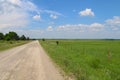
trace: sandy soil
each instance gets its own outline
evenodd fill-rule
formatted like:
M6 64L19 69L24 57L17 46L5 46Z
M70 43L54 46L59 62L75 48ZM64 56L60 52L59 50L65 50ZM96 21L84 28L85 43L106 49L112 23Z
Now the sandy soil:
M38 41L34 41L32 42L18 47L2 52L0 52L0 80L64 80L64 79L60 73L59 72L57 68L55 67L50 59L44 51Z

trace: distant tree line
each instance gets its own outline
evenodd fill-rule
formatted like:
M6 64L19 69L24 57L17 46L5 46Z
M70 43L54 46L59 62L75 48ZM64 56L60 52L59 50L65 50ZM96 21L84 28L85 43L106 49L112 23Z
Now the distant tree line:
M20 36L15 32L11 32L4 34L0 32L0 40L8 40L6 41L15 40L29 40L29 37L27 37L24 35Z

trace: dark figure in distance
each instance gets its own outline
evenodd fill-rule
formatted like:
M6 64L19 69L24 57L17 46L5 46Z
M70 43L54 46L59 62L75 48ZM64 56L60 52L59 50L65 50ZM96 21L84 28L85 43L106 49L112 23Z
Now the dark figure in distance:
M59 43L57 40L56 42L57 46Z

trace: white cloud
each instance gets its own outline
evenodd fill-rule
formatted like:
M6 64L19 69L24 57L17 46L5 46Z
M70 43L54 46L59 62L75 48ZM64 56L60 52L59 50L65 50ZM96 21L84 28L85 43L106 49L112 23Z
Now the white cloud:
M114 16L113 19L110 19L106 20L106 24L107 23L111 25L120 25L120 17L118 16Z
M104 25L99 23L94 23L90 25L90 29L93 31L99 31L103 29L104 27Z
M53 27L52 26L48 26L47 31L53 31Z
M6 0L9 2L13 4L21 6L19 5L21 5L21 1L19 0Z
M26 25L27 25L29 20L27 20L27 14L25 13L21 13L21 16L19 13L15 12L9 14L5 15L7 14L1 15L0 16L0 28L13 27L22 27Z
M81 31L79 32L86 30L86 29L88 25L82 24L76 24L74 25L68 24L66 25L58 26L56 30L59 31L66 31L71 32L78 31L76 32Z
M93 32L106 31L111 30L116 31L117 29L117 32L120 28L120 17L119 16L115 16L111 19L106 20L104 23L98 23L84 24L71 24L61 25L56 28L57 31L65 31L72 32L70 31L75 32Z
M41 19L40 15L36 15L32 17L34 18L32 19L36 20L40 20Z
M61 25L56 27L48 26L47 30L44 30L44 34L40 35L43 37L50 38L88 38L86 39L91 38L98 38L96 39L101 38L99 39L108 38L119 38L116 36L119 36L120 32L118 29L119 29L118 25L119 23L119 19L120 17L119 16L115 16L117 17L114 17L111 19L106 20L104 23L99 23L95 22L97 23L85 24L69 24ZM112 24L117 25L117 27L113 26L115 27L110 27L110 25L114 25ZM110 31L106 28L112 29ZM111 31L112 30L114 31Z
M32 18L36 20L41 20L41 15L40 15L43 11L43 13L52 14L50 17L54 19L56 19L59 17L57 16L62 16L62 14L55 11L49 10L42 10L38 9L38 7L32 2L30 1L32 0L0 0L0 29L6 28L9 27L24 27L31 23L32 20L30 19Z
M99 23L93 23L89 25L85 24L80 24L70 25L70 24L59 26L57 28L58 31L75 31L83 32L87 31L85 32L90 31L99 31L103 29L104 27L104 25Z
M1 1L0 2L0 29L10 27L22 27L27 25L29 21L28 18L28 13L18 5L22 4L23 3L19 0L3 0Z
M57 17L59 16L51 14L50 17L50 18L55 19L59 18Z
M55 19L56 19L60 16L64 16L64 15L58 12L50 10L42 10L41 12L45 13L50 14L50 18Z
M79 15L82 16L95 16L94 11L93 13L92 9L87 8L84 10L79 12Z
M104 20L106 21L103 23L98 23L84 24L71 24L61 25L56 28L57 31L65 31L72 32L70 31L77 32L93 32L106 31L110 31L108 30L112 31L110 30L115 31L119 31L120 29L120 17L119 16L115 16L111 19Z
M43 10L41 11L49 14L51 14L59 16L63 16L64 15L60 13L55 11L49 10Z
M106 22L106 26L111 27L113 29L111 30L116 30L120 29L120 17L119 16L115 16L111 19L109 19L104 22Z
M27 0L0 0L0 29L10 27L24 27L28 25L30 21L29 19L30 15L29 11L30 12L31 12L35 11L37 14L37 7L31 2Z

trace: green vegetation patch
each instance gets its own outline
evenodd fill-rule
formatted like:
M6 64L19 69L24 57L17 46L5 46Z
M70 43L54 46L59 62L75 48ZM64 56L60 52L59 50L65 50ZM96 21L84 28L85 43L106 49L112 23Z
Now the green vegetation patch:
M0 40L0 51L1 51L12 48L17 46L22 45L26 43L31 42L26 40L27 41L10 41Z
M66 75L70 76L74 76L75 78L75 80L120 80L120 41L118 40L57 40L60 43L58 44L57 45L56 40L44 40L46 41L40 41L41 44L51 58L65 71Z

